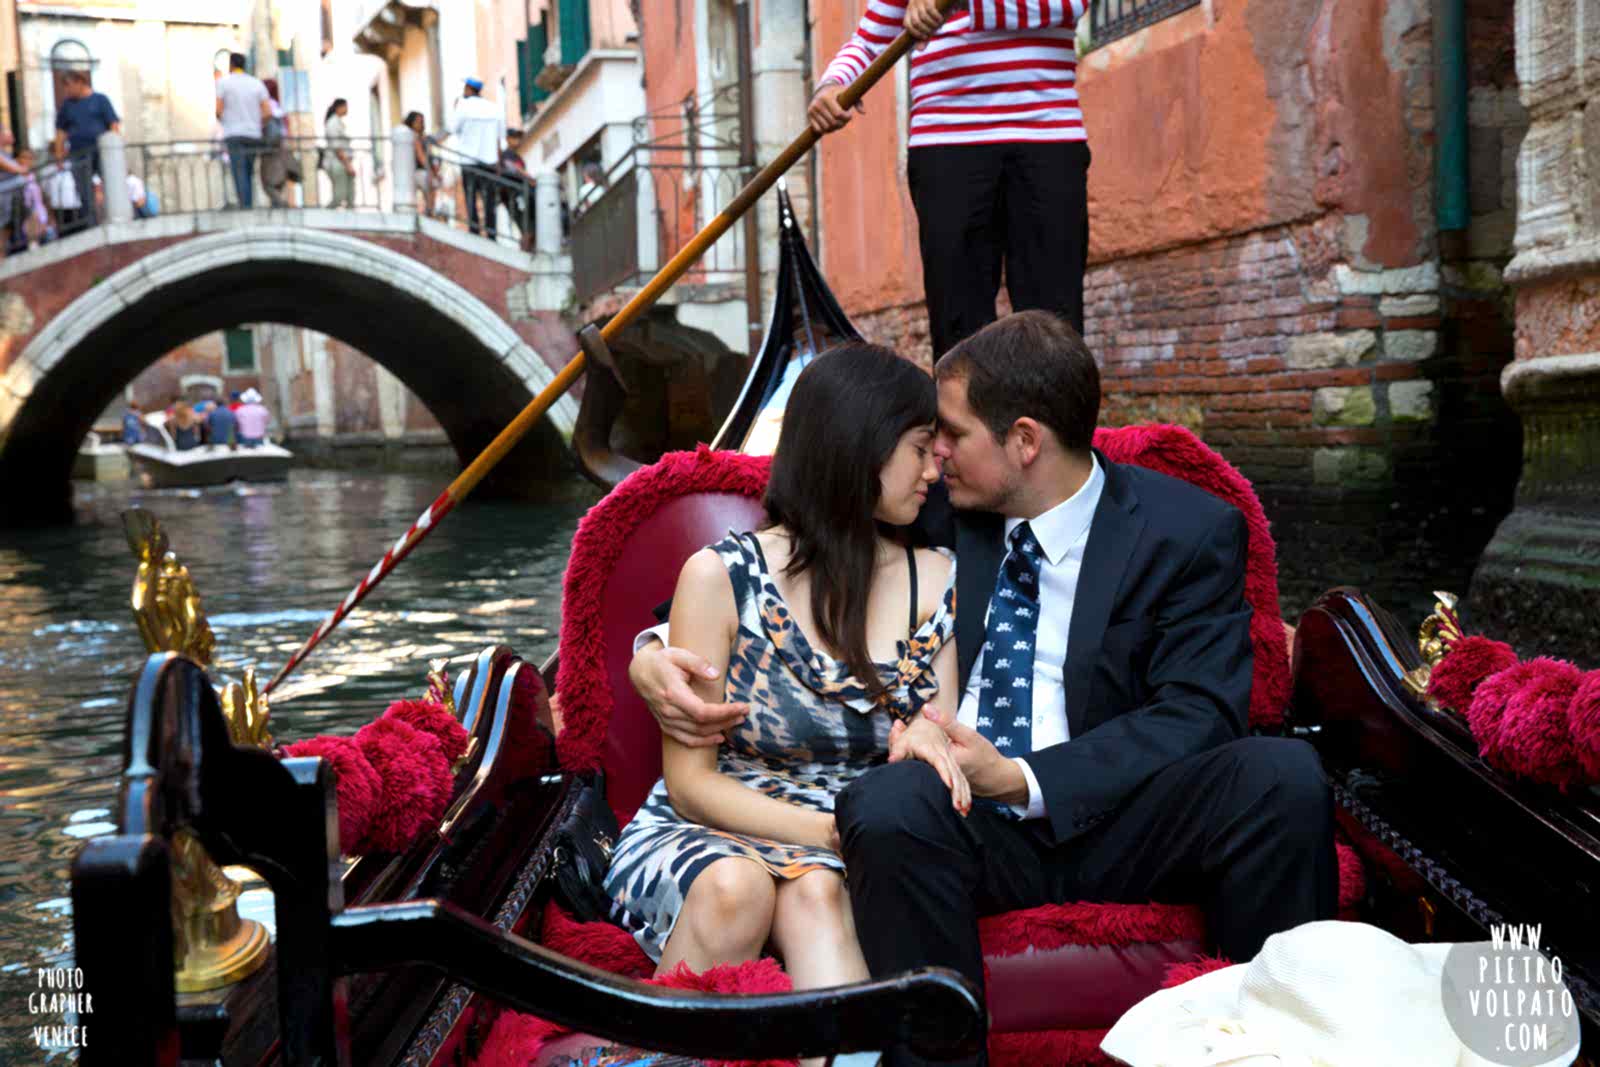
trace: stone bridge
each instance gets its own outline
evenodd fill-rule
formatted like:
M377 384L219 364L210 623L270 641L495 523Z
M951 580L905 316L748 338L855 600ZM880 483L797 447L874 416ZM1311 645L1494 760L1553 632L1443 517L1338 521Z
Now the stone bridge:
M0 491L7 522L60 520L70 515L70 468L76 450L96 418L140 372L176 346L205 333L248 322L273 322L310 328L357 347L397 376L428 406L465 462L478 453L577 351L571 330L554 311L529 311L529 295L539 290L535 258L409 212L384 213L312 208L280 211L213 212L111 223L0 261ZM577 404L568 395L496 470L491 479L502 492L550 476L563 466Z

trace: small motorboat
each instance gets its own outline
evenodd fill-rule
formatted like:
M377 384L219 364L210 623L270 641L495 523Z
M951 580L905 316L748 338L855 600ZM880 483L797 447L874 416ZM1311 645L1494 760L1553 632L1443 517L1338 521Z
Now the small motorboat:
M125 445L120 442L108 442L97 432L92 432L86 436L75 457L71 475L73 479L92 481L119 481L127 479L131 473Z
M154 489L199 487L224 484L235 480L256 482L287 480L294 453L267 439L257 446L202 445L188 449L178 449L161 416L157 414L146 417L147 433L152 430L160 440L126 446L127 461L144 487Z

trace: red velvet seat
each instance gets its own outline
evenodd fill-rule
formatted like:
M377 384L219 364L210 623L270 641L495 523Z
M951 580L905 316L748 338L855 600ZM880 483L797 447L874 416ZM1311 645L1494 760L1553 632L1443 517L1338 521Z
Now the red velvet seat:
M577 531L565 580L557 691L563 724L557 741L561 764L568 769L605 768L610 802L623 822L635 812L660 773L659 733L647 710L625 677L635 633L653 623L652 608L671 595L680 566L689 555L733 529L749 529L758 523L768 460L702 450L673 454L634 474L585 516ZM1200 959L1207 940L1198 908L1159 904L1123 905L1072 902L1002 915L983 920L994 1063L1100 1063L1097 1036L1134 1003L1161 986L1170 965ZM1247 480L1181 426L1147 426L1098 431L1095 442L1112 461L1138 464L1194 482L1240 508L1249 523L1248 599L1254 608L1255 677L1250 722L1263 728L1279 725L1289 691L1287 645L1278 607L1274 548L1264 514ZM649 962L620 929L602 924L577 924L554 908L546 916L544 941L561 951L619 972L648 974Z

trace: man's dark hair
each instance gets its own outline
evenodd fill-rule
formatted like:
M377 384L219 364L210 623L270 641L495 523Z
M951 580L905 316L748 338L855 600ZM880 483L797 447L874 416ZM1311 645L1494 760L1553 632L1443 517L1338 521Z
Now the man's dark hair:
M236 52L229 55L230 69L242 71L247 70L248 59L246 55Z
M937 363L934 376L940 381L959 378L966 381L968 406L1001 442L1017 419L1029 416L1050 429L1068 451L1088 452L1097 422L1101 395L1099 370L1082 336L1063 318L1050 312L1033 310L1015 313L983 328L948 351Z

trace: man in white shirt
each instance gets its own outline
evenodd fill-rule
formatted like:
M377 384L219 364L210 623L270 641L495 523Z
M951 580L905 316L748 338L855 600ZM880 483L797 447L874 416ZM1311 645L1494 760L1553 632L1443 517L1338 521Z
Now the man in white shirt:
M984 982L977 917L1072 900L1143 902L1153 897L1202 902L1219 951L1233 959L1251 959L1269 934L1335 914L1337 899L1332 797L1315 752L1304 741L1247 736L1253 657L1244 585L1247 531L1242 513L1202 489L1144 468L1113 463L1091 447L1100 401L1099 371L1077 331L1051 312L1029 311L1002 318L956 346L936 366L940 426L934 452L942 459L944 494L930 495L916 526L931 543L957 550L957 656L963 695L955 722L941 725L975 796L991 800L962 819L933 767L918 756L931 734L893 729L889 764L866 772L836 797L835 810L860 945L874 977L937 964ZM629 675L667 733L688 744L708 744L747 708L696 702L682 680L704 665L689 654L648 643L636 655ZM897 1066L922 1062L899 1049L887 1061Z
M220 121L239 207L247 209L253 206L254 169L257 156L261 154L263 121L271 114L271 99L262 81L245 72L247 58L242 54L233 52L230 56L230 73L216 81L216 116Z
M482 96L483 83L473 76L464 81L464 95L456 104L446 129L454 137L457 150L475 162L462 164L463 187L470 233L484 233L492 240L496 238L497 172L501 151L506 142L506 122L500 107ZM483 217L480 229L480 198L482 203Z

